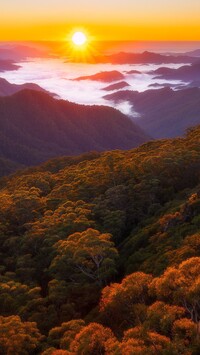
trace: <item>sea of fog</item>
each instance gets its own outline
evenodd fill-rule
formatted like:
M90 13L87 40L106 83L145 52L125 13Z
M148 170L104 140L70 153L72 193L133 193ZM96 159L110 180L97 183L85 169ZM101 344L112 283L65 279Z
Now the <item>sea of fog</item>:
M124 89L137 91L141 92L151 88L150 85L156 83L162 84L167 82L166 80L154 79L155 75L151 75L151 71L163 66L171 68L177 68L185 64L170 64L158 65L150 64L146 65L112 64L81 64L65 62L63 59L43 59L39 58L35 59L31 58L23 62L18 63L21 67L15 71L6 71L1 73L1 77L6 79L11 83L19 84L30 83L35 83L39 85L43 88L51 92L56 94L58 98L81 104L94 105L107 105L112 106L118 109L122 112L133 116L137 116L128 102L122 102L118 105L104 99L103 96L113 91L104 91L103 89L110 84L115 83L113 82L108 83L89 80L78 81L72 80L80 76L88 76L103 71L107 71L116 70L120 72L125 76L123 80L127 82L130 86ZM141 72L141 74L126 74L130 70L137 70ZM170 84L181 84L181 82L176 80L170 80Z

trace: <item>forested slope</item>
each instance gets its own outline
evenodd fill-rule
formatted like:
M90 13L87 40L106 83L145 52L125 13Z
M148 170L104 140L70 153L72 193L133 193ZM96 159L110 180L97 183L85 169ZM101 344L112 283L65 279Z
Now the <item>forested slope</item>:
M200 233L200 126L189 131L186 137L174 139L149 142L133 150L101 153L92 153L77 157L55 159L35 168L30 168L9 177L0 179L0 252L1 266L0 289L0 350L2 354L139 354L198 354L199 349L200 295Z

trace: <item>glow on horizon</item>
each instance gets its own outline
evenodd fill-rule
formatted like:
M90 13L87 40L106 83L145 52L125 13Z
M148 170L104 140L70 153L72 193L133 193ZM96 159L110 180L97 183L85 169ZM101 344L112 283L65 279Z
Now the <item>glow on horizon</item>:
M73 27L81 26L87 28L89 32L95 35L97 39L106 40L188 40L200 40L200 0L123 0L103 0L99 2L92 0L42 0L0 0L0 12L1 16L0 27L0 40L62 40Z

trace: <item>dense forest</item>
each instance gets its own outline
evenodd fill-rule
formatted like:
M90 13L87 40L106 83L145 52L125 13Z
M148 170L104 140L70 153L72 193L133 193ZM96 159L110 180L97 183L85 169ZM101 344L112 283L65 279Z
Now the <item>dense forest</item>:
M200 126L189 130L183 138L158 140L146 143L139 147L128 151L117 151L98 153L89 153L81 156L57 158L36 167L26 169L0 179L0 257L1 261L0 286L0 354L19 355L33 354L54 355L78 354L83 355L125 355L129 354L198 355L200 347L200 144Z

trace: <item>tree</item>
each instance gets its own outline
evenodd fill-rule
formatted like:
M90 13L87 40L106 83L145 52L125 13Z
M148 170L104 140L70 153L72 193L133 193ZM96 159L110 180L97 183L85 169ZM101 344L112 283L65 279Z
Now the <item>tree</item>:
M178 249L172 250L167 253L167 256L169 260L170 264L177 264L177 262L180 263L185 260L192 257L196 256L200 256L200 233L195 233L197 234L190 235L186 237L181 245Z
M169 267L164 273L161 277L154 279L152 283L150 288L152 293L156 294L157 298L163 300L167 300L168 302L180 305L184 307L191 320L195 322L198 335L200 335L200 257L193 257L181 263L177 268L173 267Z
M181 307L174 305L169 305L163 302L159 301L157 301L150 306L148 307L147 314L147 319L145 323L147 324L149 328L157 332L165 335L169 337L171 336L172 330L173 325L175 321L183 317L186 311L183 307Z
M26 306L34 302L34 306L36 310L36 304L37 300L41 299L40 292L41 291L40 287L31 288L24 284L22 284L18 282L13 281L10 281L6 282L0 282L0 314L6 316L18 313L24 314L26 311Z
M117 331L120 331L129 326L132 325L132 326L137 324L144 320L146 312L146 305L145 305L148 301L148 288L152 280L152 276L141 272L136 272L124 278L120 284L115 283L108 286L103 289L101 298L100 303L100 310L104 315L109 325L117 328Z
M0 317L0 353L10 355L25 355L34 354L36 349L43 338L36 327L36 323L32 322L22 322L19 316L11 316L9 317Z
M124 353L123 350L125 347L129 348L129 354L153 354L151 355L161 354L163 349L164 350L168 350L167 349L170 345L170 339L167 337L151 331L146 331L144 328L140 327L136 327L128 330L124 333L124 336L121 345L122 350L122 354L125 355L125 351Z
M181 318L183 319L176 320L174 323L172 331L173 337L174 335L175 340L181 340L184 345L187 346L188 346L196 341L196 327L194 322L189 319L185 318Z
M84 281L94 282L100 285L107 282L116 272L115 262L118 256L118 254L113 242L111 240L111 234L102 234L98 231L93 229L88 229L81 233L75 233L69 236L67 240L60 241L55 245L58 255L52 262L51 268L59 278L69 280L67 281L80 282Z
M47 349L40 355L72 355L72 353L66 350L57 349L52 347Z
M115 341L116 339L113 334L111 330L108 328L103 327L101 324L95 323L90 323L90 324L82 329L76 336L74 340L71 344L70 349L74 354L81 355L86 355L90 354L97 355L105 354L106 352L106 345L107 341L112 339L112 341Z
M78 320L72 320L68 322L64 323L62 323L60 327L56 327L51 329L48 336L48 343L52 344L54 346L58 346L62 349L68 349L69 351L70 344L75 337L77 333L78 333L84 328L85 324L84 320L80 319L76 319Z

